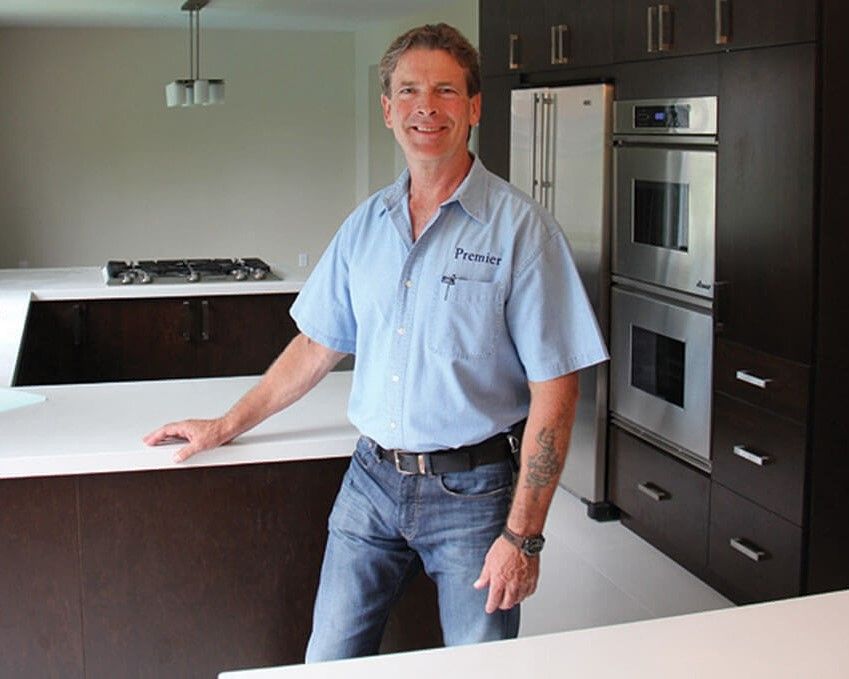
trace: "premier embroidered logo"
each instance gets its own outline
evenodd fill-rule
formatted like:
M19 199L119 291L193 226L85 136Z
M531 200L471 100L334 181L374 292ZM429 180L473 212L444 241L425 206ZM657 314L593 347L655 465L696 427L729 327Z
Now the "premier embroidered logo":
M484 263L497 266L501 263L503 257L497 257L489 253L484 254L467 251L463 248L456 246L454 258L456 260L461 259L466 261Z

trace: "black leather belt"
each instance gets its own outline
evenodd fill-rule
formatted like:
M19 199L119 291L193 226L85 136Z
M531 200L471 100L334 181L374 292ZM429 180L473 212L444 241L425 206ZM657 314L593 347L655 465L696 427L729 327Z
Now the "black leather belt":
M509 459L515 461L525 424L525 419L511 427L509 431L499 433L479 443L454 449L440 450L424 453L418 453L396 449L385 449L375 442L375 451L381 458L394 464L397 471L402 474L413 475L434 475L471 470L478 466L499 462Z

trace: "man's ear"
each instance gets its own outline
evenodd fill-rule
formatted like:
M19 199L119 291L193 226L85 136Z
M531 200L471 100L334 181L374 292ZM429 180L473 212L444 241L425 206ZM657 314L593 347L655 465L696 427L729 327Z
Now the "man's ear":
M391 99L385 96L386 95L381 95L381 105L383 112L383 116L386 127L391 129L393 126L392 120Z
M470 118L469 122L472 127L476 126L479 124L481 116L481 101L482 97L480 91L477 94L470 98Z

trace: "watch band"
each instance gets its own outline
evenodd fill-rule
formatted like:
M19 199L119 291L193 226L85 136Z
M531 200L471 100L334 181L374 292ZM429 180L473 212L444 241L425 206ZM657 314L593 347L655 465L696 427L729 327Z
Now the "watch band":
M544 546L545 540L544 536L540 534L528 536L521 536L515 533L505 526L502 531L502 536L511 544L521 551L527 556L535 556L539 554Z

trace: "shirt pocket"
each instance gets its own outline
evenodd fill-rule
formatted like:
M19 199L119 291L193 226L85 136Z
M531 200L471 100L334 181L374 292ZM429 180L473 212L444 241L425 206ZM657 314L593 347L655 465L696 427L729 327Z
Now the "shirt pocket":
M427 348L436 354L459 359L482 359L495 354L496 339L504 325L503 296L502 286L494 282L487 282L465 279L453 276L445 276L433 295L430 315L428 319Z

